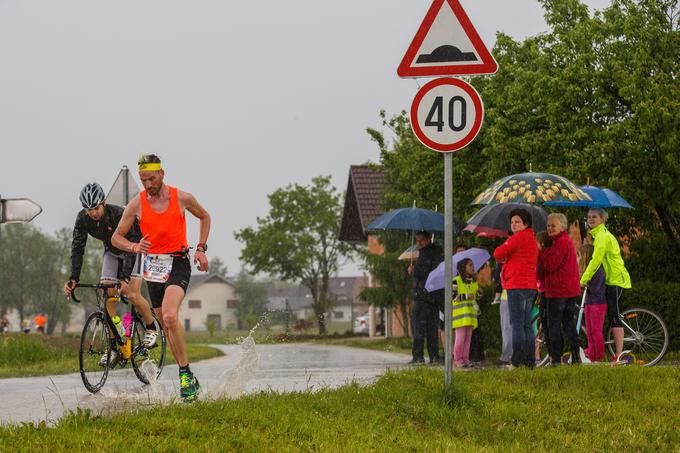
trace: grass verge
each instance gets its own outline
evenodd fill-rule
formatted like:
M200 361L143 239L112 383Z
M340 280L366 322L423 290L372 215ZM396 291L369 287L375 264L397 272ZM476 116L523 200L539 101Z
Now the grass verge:
M359 337L339 338L327 337L314 340L315 343L327 344L344 346L399 353L411 354L412 346L412 338L399 338L394 337L388 338L377 338Z
M13 335L0 335L0 378L38 376L64 374L78 372L78 360L79 338L66 336L62 337L56 336L48 337L37 335L11 334ZM188 354L193 362L223 355L221 351L206 345L190 344L187 348ZM175 363L168 347L165 363L170 364Z
M371 387L351 385L339 389L278 395L263 393L234 400L223 400L185 405L176 404L103 418L88 411L74 413L60 420L55 427L25 425L0 428L0 446L19 445L26 450L70 451L76 450L119 451L121 444L136 451L341 451L538 451L619 451L674 450L680 443L678 405L680 401L680 369L669 367L651 368L592 366L505 372L493 370L455 374L451 392L442 390L443 371L426 367L387 374Z

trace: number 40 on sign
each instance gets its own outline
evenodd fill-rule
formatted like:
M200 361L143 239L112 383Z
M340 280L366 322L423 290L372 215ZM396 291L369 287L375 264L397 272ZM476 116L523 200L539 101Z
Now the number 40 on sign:
M441 78L429 82L420 89L414 98L411 108L411 125L416 136L424 145L436 151L443 152L451 152L464 148L474 139L480 130L484 114L483 104L480 96L472 86L459 79L451 78Z

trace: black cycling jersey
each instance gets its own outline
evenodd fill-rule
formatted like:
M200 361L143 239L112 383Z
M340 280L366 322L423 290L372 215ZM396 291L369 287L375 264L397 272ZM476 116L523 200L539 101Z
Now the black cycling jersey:
M71 280L79 281L85 247L87 242L88 235L100 240L104 243L105 251L108 251L124 260L123 273L128 278L130 274L136 257L135 254L129 253L114 247L111 242L111 238L118 225L124 210L121 206L106 204L104 207L104 214L100 220L96 221L89 217L84 209L78 213L73 233L71 257L72 267ZM139 242L142 236L137 219L136 218L133 225L125 237L130 241L135 242Z

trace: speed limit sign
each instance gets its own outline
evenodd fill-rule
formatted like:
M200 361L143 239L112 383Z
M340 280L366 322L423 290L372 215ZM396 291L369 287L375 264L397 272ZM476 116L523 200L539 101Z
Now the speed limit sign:
M451 152L464 148L474 139L480 130L484 114L483 104L480 96L472 86L462 80L453 78L440 78L429 82L422 87L415 96L411 108L411 125L416 136L424 145L436 151L443 152Z

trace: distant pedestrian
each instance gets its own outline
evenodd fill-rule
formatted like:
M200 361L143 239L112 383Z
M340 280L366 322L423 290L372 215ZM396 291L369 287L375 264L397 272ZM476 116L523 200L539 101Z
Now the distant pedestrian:
M415 264L408 267L408 271L413 277L413 304L411 317L413 329L412 361L408 363L415 364L424 363L424 349L426 340L430 363L437 363L441 362L439 354L439 339L437 333L439 320L437 303L424 287L428 276L443 260L443 249L431 242L431 236L428 232L422 231L415 234L415 238L419 251L419 256Z
M23 319L21 322L21 328L23 333L25 334L29 334L31 330L31 324L29 320L27 319Z
M47 316L43 313L38 313L40 314L36 315L33 321L35 326L36 326L36 332L41 334L45 334L46 332L46 328L48 320Z
M7 312L6 314L5 312L0 319L0 332L3 333L8 333L10 329L10 323Z

